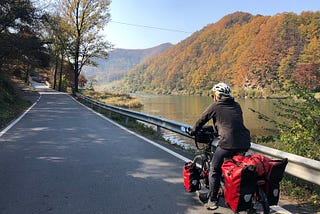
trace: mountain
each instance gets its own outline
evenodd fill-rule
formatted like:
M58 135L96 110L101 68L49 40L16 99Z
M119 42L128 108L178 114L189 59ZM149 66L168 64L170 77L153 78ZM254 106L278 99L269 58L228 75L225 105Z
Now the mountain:
M119 79L126 75L130 69L143 62L150 58L154 57L161 53L165 51L173 45L169 43L165 43L158 46L146 49L115 49L109 53L108 59L97 58L93 60L99 65L95 67L88 66L84 68L84 76L88 79L95 79L99 85L107 82L111 82L115 80Z
M228 83L235 89L242 90L267 91L271 93L284 90L292 80L305 85L314 90L320 90L320 36L320 12L303 12L299 15L292 13L283 13L272 16L252 15L248 13L237 12L226 16L216 23L210 24L161 54L149 59L132 69L125 78L122 88L129 92L146 91L160 93L192 93L200 93L210 89L214 83L222 81Z

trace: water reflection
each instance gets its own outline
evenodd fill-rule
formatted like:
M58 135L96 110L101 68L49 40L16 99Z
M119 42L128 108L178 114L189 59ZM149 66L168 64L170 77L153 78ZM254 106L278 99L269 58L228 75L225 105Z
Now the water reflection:
M174 96L170 95L136 95L139 99L142 103L143 101L144 107L139 111L149 114L159 116L179 122L187 124L193 125L200 115L207 107L212 101L212 98L205 96L190 96L178 95ZM275 129L274 125L268 122L258 119L258 115L250 110L250 108L254 109L270 117L271 118L275 118L274 107L273 103L276 101L264 99L235 99L241 106L243 110L245 124L250 131L252 135L268 135L273 133L268 129ZM209 124L212 124L211 120Z

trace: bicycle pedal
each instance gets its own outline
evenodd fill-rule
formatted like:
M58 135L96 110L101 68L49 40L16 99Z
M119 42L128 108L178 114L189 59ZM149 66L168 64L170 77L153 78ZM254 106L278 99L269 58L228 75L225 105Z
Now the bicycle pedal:
M202 203L207 203L208 201L208 197L207 193L199 193L199 198Z
M251 209L247 210L247 214L256 214L257 212L258 211L254 208L249 208Z

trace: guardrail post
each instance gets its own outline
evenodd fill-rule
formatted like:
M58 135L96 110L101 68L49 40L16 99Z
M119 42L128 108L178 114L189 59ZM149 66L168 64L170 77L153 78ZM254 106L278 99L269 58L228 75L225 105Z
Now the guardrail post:
M313 160L296 155L285 152L260 145L252 143L251 146L251 151L257 153L268 156L268 157L278 159L288 158L289 162L287 166L286 172L296 177L310 182L314 184L320 185L320 180L318 179L320 176L320 161ZM111 118L112 113L123 115L126 117L126 125L129 119L130 118L157 126L157 135L161 137L161 128L189 137L184 132L180 131L180 127L185 127L189 125L183 124L173 121L151 115L120 108L98 102L79 94L76 95L84 100L87 105L92 107L96 105L105 110L107 115ZM218 144L215 142L215 146Z
M126 117L125 121L125 125L128 126L128 123L129 117Z
M157 126L157 135L158 137L161 136L161 127L159 126Z

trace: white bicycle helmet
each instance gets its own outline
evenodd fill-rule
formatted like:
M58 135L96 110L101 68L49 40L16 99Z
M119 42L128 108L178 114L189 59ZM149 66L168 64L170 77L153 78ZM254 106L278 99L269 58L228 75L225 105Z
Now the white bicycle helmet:
M212 89L212 91L217 92L222 95L227 96L231 96L231 89L227 84L223 83L219 83L215 85L214 85Z

